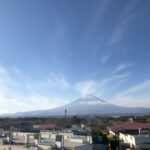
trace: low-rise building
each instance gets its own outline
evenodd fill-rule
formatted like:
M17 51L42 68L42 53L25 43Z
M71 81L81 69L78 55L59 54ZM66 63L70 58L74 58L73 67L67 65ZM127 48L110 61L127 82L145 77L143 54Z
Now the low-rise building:
M150 123L146 123L130 122L126 122L128 123L119 124L114 126L108 127L110 136L120 138L118 139L122 142L119 144L125 144L130 145L131 148L136 148L138 145L146 143L150 143Z
M124 143L129 144L131 148L136 148L138 145L146 143L150 143L150 135L146 135L142 134L133 135L127 134L119 133L119 139Z
M33 125L33 129L39 129L40 127L40 125Z
M6 148L10 147L15 150L16 149L17 150L23 148L20 146L24 146L24 150L27 147L32 149L33 148L38 148L44 150L51 150L56 148L60 149L63 148L73 150L92 150L93 146L92 137L89 133L89 132L80 128L76 128L76 126L72 126L74 127L69 129L53 130L56 129L56 126L52 124L43 124L45 125L40 125L40 132L24 131L22 132L13 130L7 131L5 131L6 135L5 133L6 136L1 137L0 142L0 147Z
M23 131L28 131L32 129L33 127L32 121L17 121L19 122L14 122L12 127L10 127L14 130Z
M56 125L54 124L41 124L39 127L40 130L56 130Z

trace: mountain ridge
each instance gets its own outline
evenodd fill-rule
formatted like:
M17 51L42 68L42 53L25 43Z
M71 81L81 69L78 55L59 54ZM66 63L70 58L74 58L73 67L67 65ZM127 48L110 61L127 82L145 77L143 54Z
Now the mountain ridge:
M101 115L107 115L116 114L120 115L127 114L150 114L150 108L138 107L125 107L112 104L101 99L100 98L93 95L88 95L85 95L70 103L69 104L54 108L53 109L43 110L30 111L24 112L12 113L1 115L2 116L7 116L11 117L20 116L45 116L58 115L62 115L63 117L65 109L67 109L68 115L80 115L91 114L96 115L94 114Z

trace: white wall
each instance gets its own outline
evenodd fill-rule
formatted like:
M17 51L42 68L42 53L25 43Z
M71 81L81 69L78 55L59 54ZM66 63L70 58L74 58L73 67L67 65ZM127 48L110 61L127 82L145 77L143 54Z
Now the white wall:
M50 138L51 137L51 133L49 132L40 132L41 134L41 138Z
M132 146L137 147L137 145L145 143L148 143L146 142L150 143L150 138L148 135L146 138L146 135L131 135L119 133L119 139L124 141L124 143L129 143L131 147L134 147Z
M70 141L71 142L84 143L84 140L80 138L81 139L71 138Z
M135 139L134 136L126 134L119 133L119 139L123 141L125 143L129 143L130 144L130 148L131 147L135 146L136 147Z
M86 143L92 144L92 137L90 136L82 136L74 135L76 136L72 136L70 139L71 142Z
M71 132L66 133L68 132L64 133L66 132L59 132L59 135L64 135L64 139L68 139L72 137L73 135L73 133Z
M109 129L109 133L111 137L115 136L115 132L114 132Z
M26 137L27 134L29 134L31 139L35 138L34 137L34 133L26 132L13 132L13 136Z
M40 125L33 125L34 130L35 129L39 129Z

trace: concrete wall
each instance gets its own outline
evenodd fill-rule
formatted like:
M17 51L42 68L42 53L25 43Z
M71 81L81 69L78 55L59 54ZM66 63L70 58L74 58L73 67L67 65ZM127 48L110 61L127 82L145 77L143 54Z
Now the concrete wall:
M24 132L13 132L13 136L26 137L27 134L29 134L31 139L34 139L34 134L36 133Z
M150 137L149 136L147 137L135 137L135 141L136 145L137 145L145 143L150 143Z
M73 135L73 133L71 132L58 132L60 133L54 132L40 132L41 134L41 138L56 138L56 135L64 135L64 138L67 139L71 138Z
M59 135L64 135L64 139L68 139L72 137L73 135L73 133L72 132L64 133L65 132L60 132Z
M135 146L136 147L135 139L134 136L126 134L119 133L119 139L123 141L125 143L129 143L130 144L130 148L131 147Z
M85 136L75 135L71 132L58 132L60 133L56 132L40 132L41 134L41 138L45 138L46 139L50 138L51 140L51 138L54 139L56 138L56 135L64 135L64 139L68 139L72 141L73 142L85 143L89 143L92 144L92 137L90 136Z
M69 140L71 141L69 142L74 142L83 143L87 143L92 144L92 137L90 136L72 136Z
M41 138L50 138L51 136L51 132L40 132L41 136Z
M34 130L35 129L39 129L40 125L33 125Z
M84 140L80 138L81 139L71 138L70 141L71 142L84 143Z
M145 143L150 143L150 136L142 135L134 135L136 136L132 135L131 135L119 133L119 139L124 141L124 143L129 143L130 145L130 147L137 147L137 145Z
M107 146L102 144L95 144L91 145L92 144L88 145L82 145L74 147L74 150L106 150L107 148Z
M87 136L87 143L92 144L93 143L92 138L92 136Z
M39 147L43 150L51 150L51 146L45 145L43 145L39 144L38 147Z

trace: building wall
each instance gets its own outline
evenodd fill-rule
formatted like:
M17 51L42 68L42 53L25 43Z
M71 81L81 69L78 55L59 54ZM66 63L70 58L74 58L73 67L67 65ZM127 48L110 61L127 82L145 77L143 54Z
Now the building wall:
M70 140L72 142L86 143L92 144L92 137L90 136L81 136L75 135L71 137Z
M109 133L111 137L115 136L115 132L114 132L109 129Z
M40 127L40 125L33 125L34 130L35 129L39 129Z
M120 133L119 134L119 139L123 141L125 143L129 143L130 145L130 147L136 147L136 144L134 136L126 134Z
M74 135L73 132L58 132L60 133L54 132L40 132L41 136L41 138L43 138L48 139L46 138L55 139L56 137L56 135L64 135L64 139L68 139L72 141L73 142L85 143L89 143L92 144L92 137L90 136L84 136L78 135Z
M29 134L31 139L32 139L34 138L34 134L36 133L24 132L13 132L13 136L24 137L26 137L27 134Z
M136 146L137 145L145 143L150 143L150 137L148 136L146 137L135 137Z
M60 132L59 135L64 135L64 138L67 139L71 138L73 135L73 133L71 132L68 133Z
M84 143L84 139L83 139L79 138L81 139L77 138L79 139L75 138L70 138L70 142L71 142Z
M40 132L41 136L41 138L50 138L52 133L50 132Z
M121 141L122 139L124 143L129 143L130 145L130 147L138 147L136 146L140 144L149 143L150 141L150 137L145 135L134 135L136 136L127 134L119 133L119 138Z

